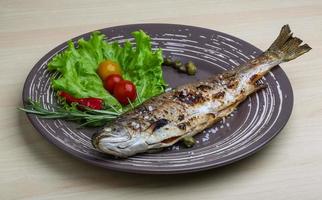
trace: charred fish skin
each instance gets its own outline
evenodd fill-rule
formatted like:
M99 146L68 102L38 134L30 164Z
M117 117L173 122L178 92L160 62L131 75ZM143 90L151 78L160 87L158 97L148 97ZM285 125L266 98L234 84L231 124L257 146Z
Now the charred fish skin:
M299 38L293 37L289 25L283 26L279 35L266 52L233 70L221 74L215 75L205 80L181 86L173 90L152 98L145 102L135 109L122 115L113 122L105 127L99 132L93 136L92 141L94 147L100 151L105 153L124 158L141 153L170 146L177 142L186 136L192 136L211 126L222 118L228 115L244 100L253 93L265 87L256 82L278 64L292 60L307 52L311 49L307 44L301 45L302 41Z

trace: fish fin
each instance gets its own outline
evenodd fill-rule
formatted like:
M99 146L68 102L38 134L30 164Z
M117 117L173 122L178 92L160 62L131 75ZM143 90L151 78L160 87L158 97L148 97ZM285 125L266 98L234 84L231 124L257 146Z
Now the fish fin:
M282 61L286 62L294 59L298 57L312 49L308 44L305 44L301 45L302 41L302 40L296 37L293 37L293 35L291 32L289 25L288 24L283 26L280 32L280 33L276 39L265 53L270 54L277 55Z

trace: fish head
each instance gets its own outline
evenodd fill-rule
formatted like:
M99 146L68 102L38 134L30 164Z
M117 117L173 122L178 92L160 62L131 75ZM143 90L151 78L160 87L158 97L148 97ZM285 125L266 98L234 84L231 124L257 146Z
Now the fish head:
M119 157L127 157L139 153L147 151L149 147L145 140L144 133L136 134L128 127L117 124L112 125L104 128L92 136L92 143L95 148L102 152L110 154Z

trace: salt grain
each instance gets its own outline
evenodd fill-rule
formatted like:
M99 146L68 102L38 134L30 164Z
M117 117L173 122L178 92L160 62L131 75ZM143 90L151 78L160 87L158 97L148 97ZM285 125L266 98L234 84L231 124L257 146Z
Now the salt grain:
M179 150L181 148L178 146L174 145L173 147L172 145L172 150Z
M206 133L204 137L202 139L203 143L204 142L209 140L209 133Z
M216 128L213 128L209 130L209 133L214 134L218 131L218 130L217 126Z
M131 122L131 126L135 129L136 129L140 128L140 124L139 124L135 122Z

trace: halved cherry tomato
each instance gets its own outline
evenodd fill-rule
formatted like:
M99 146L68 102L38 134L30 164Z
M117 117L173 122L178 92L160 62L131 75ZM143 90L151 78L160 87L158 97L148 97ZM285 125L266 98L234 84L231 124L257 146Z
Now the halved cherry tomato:
M110 75L113 74L117 74L121 75L121 69L118 63L115 62L111 60L106 60L102 62L101 62L97 70L97 72L100 77L103 81Z
M110 92L110 94L113 94L114 87L121 81L123 80L121 76L118 74L112 74L108 76L104 81L104 88Z
M125 105L129 104L129 99L132 103L136 98L137 96L136 89L135 85L130 81L126 80L122 80L117 84L115 86L113 92L113 94L116 98L121 104Z

